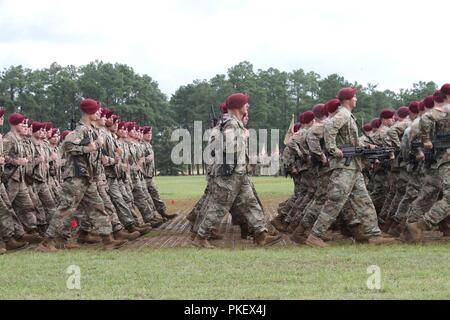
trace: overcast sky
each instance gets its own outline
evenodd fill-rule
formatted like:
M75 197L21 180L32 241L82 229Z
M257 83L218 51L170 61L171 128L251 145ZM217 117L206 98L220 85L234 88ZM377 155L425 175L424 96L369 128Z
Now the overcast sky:
M197 79L209 79L219 73L226 73L228 68L244 60L251 61L257 70L273 67L286 71L302 68L306 71L315 71L324 77L335 72L353 82L378 84L380 89L410 88L417 81L435 81L439 85L450 80L450 18L450 2L441 0L380 0L376 1L356 0L327 1L323 0L300 1L232 0L167 0L163 1L115 0L59 0L0 0L0 69L19 64L32 68L45 68L55 61L62 65L84 65L96 59L127 64L140 74L148 74L159 83L162 91L170 96L179 86Z

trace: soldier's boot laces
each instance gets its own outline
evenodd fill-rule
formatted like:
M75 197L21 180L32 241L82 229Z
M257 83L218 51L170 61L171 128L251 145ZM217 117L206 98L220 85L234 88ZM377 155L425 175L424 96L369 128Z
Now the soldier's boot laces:
M209 243L208 239L202 237L198 235L196 235L192 241L191 243L195 246L201 248L211 249L215 248L214 246Z
M101 236L104 250L112 250L120 248L125 245L128 241L126 240L114 240L111 234L107 235L103 235Z
M305 243L307 238L305 232L306 231L303 225L301 224L299 224L290 237L290 239L294 242L299 244L303 244Z
M139 236L140 238L140 233L137 231L131 232L127 232L123 230L118 230L120 231L116 231L112 234L114 234L114 239L117 240L126 240L131 241L136 240Z
M5 246L6 250L18 250L26 248L28 246L28 242L20 241L18 241L13 238L10 239L10 240L5 243Z
M37 249L38 251L47 252L56 252L59 250L56 248L56 244L53 238L46 238L38 245Z
M311 232L305 242L308 246L315 247L324 248L329 246L329 245L325 243L322 239L318 237Z
M254 236L254 242L259 246L270 246L275 244L281 240L281 235L277 235L273 236L269 235L267 231L264 231L259 233Z
M418 222L413 223L409 223L407 224L407 228L411 237L412 241L415 243L419 243L423 242L423 233L426 229L427 231L427 226L425 222L423 220L419 220Z

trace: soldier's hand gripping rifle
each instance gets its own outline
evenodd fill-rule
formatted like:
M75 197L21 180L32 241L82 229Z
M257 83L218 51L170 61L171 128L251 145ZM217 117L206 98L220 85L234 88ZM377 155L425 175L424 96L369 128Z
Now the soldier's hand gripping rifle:
M424 151L425 159L428 160L432 160L430 161L436 160L436 153L450 148L450 132L442 134L437 134L432 142L433 146L433 149L427 149ZM411 149L415 149L416 150L420 148L424 148L424 144L419 140L415 140L411 142Z
M362 147L344 146L339 149L342 151L345 161L344 165L349 166L354 157L364 157L374 162L381 159L390 159L395 150L394 148L382 147L377 147L373 149L366 146Z

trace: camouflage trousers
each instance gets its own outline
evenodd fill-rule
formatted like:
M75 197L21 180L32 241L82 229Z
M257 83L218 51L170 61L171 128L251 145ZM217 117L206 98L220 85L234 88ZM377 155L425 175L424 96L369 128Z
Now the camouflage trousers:
M317 189L317 170L314 168L310 168L303 173L301 177L301 183L306 189L303 197L296 199L294 205L288 214L285 220L286 223L293 223L301 221L304 214L305 209L310 202L314 200L314 196Z
M310 230L313 226L321 212L323 206L327 200L327 196L328 186L330 184L331 170L323 173L317 177L317 188L316 192L313 197L313 199L307 206L304 213L303 217L298 221L306 230Z
M429 227L437 225L442 221L446 219L450 216L450 163L448 162L443 164L439 168L439 174L441 182L442 188L442 199L435 203L429 211L425 213L423 220L429 225Z
M334 169L331 175L327 193L328 198L321 210L321 212L314 225L312 231L317 236L322 237L336 220L339 214L347 203L354 213L355 219L359 220L362 226L363 233L368 236L377 235L381 234L377 221L377 215L372 201L367 191L363 175L360 171L347 169Z
M33 192L37 195L38 199L39 206L44 208L45 213L44 224L47 225L51 219L56 213L56 203L53 197L49 187L47 183L43 182L37 182L35 181L33 185ZM42 224L39 221L38 224Z
M157 189L157 187L153 179L154 178L145 178L145 182L148 192L149 193L151 197L157 212L161 214L165 214L167 209L165 203L161 200L160 195Z
M106 181L102 180L97 182L96 181L98 193L102 200L105 210L109 217L113 232L119 231L123 229L123 227L118 217L117 212L107 192L107 185ZM81 215L82 217L80 225L80 229L84 231L91 232L93 228L92 229L92 225L87 218L88 215L86 213Z
M412 223L416 222L423 217L425 213L429 210L438 199L442 188L442 182L439 176L439 170L431 168L425 168L424 175L422 180L419 194L417 198L411 204L409 210L407 214L407 222Z
M47 223L47 215L44 206L40 200L39 197L35 191L32 184L31 185L27 185L28 192L31 200L32 201L35 214L36 218L37 226L45 226Z
M123 198L130 210L131 211L133 210L133 206L134 200L131 189L130 184L127 180L119 179L118 182L120 190L121 193Z
M395 178L394 179L395 183L389 193L393 195L390 202L389 200L386 204L386 208L383 211L384 217L387 219L392 219L394 218L399 207L401 201L405 195L408 184L408 173L405 168L400 168L399 172L395 174Z
M394 220L398 223L402 223L406 222L407 217L410 206L414 200L418 197L422 184L421 184L423 177L420 170L414 170L409 172L405 171L404 173L407 179L407 185L404 192L403 197L400 193L401 198L394 216Z
M211 234L212 229L220 223L227 212L234 206L245 209L242 213L248 223L250 232L259 233L268 230L263 211L254 194L251 183L247 175L241 175L234 173L230 176L224 177L215 177L211 185L211 198L208 202L205 215L199 225L197 234L204 238L209 238Z
M380 212L378 212L378 217L384 221L389 217L389 212L391 204L395 196L396 191L398 186L398 181L400 173L400 170L395 169L387 173L388 183L388 187L389 188L384 191L384 201Z
M387 192L389 189L389 180L388 176L387 171L383 170L384 169L380 169L375 172L371 180L372 188L370 195L374 206L376 210L377 214L380 214L384 203Z
M211 196L212 183L213 179L209 176L207 176L207 183L206 187L202 196L188 215L188 220L192 222L191 230L192 231L190 232L197 233L199 225L203 219L206 212L206 208L209 200Z
M59 182L56 177L50 176L48 182L49 187L56 205L58 206L60 201L61 193L61 186Z
M301 180L301 179L303 172L300 172L302 173L293 176L294 184L294 194L289 197L285 202L281 203L278 209L278 215L279 215L284 219L286 218L294 206L297 200L298 199L303 198L306 194L307 190L307 186L306 185L302 185Z
M31 199L29 190L25 182L19 182L12 180L8 181L7 191L8 195L13 208L17 215L25 230L28 231L37 229L37 221L35 208L33 203Z
M0 183L0 240L4 240L6 242L10 239L14 237L19 238L25 234L25 232L20 222L13 209L7 193L3 183Z
M149 222L155 215L156 211L150 202L151 200L148 195L146 191L143 187L143 184L139 177L133 177L132 182L132 193L134 201L134 204L138 209L143 218L144 222Z
M86 219L93 227L94 231L102 235L108 235L112 233L112 228L110 220L98 191L97 184L86 177L73 177L65 180L62 186L62 192L61 203L55 215L52 219L46 232L46 236L53 238L58 237L67 238L70 234L70 229L71 221L75 214L78 208L86 215Z
M116 178L111 177L107 179L108 187L107 191L110 198L117 212L117 215L122 225L127 228L136 224L137 222L133 215L132 211L130 210L130 204L132 208L132 199L130 199L129 205L126 200L119 182Z

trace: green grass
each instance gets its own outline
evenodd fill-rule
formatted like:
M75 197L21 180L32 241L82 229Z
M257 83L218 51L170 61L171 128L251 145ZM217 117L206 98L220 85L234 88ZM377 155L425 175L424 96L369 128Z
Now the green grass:
M178 200L196 198L200 197L204 190L206 185L206 180L204 176L190 176L168 177L162 176L154 179L159 189L162 198L169 200L173 199ZM259 194L262 197L267 196L279 198L280 197L286 196L293 192L293 185L292 180L282 177L272 178L274 177L251 177Z
M175 249L108 252L94 251L76 251L47 254L27 252L0 257L0 299L233 299L450 299L450 276L448 246L436 245L420 247L410 246L381 247L359 246L341 246L318 250L302 247L238 250L214 250L210 251L184 248ZM382 273L382 289L378 291L369 290L366 285L369 265L379 265ZM81 271L81 290L67 290L66 283L68 276L65 272L70 265L78 265Z
M409 246L401 245L376 247L367 245L339 245L321 250L304 247L281 247L265 249L231 249L198 250L193 248L124 250L109 252L90 250L77 250L47 254L37 252L32 250L0 256L0 299L450 299L450 244L434 244L423 246ZM205 177L158 177L156 182L164 199L189 199L193 202L203 193ZM254 177L256 187L264 201L276 202L288 196L292 191L292 183L289 179ZM367 268L372 265L380 266L382 274L382 289L378 291L368 290L366 283L368 277ZM67 290L66 283L69 275L65 273L70 264L79 266L81 273L81 290Z

